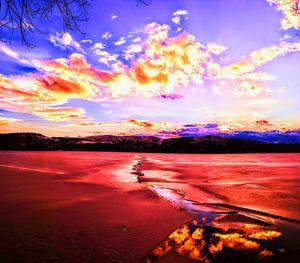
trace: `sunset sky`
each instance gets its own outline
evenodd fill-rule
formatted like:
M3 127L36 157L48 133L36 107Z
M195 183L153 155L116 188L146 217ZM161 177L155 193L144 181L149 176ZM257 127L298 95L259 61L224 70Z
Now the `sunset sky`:
M0 43L0 132L36 132L51 136L83 136L103 134L129 135L138 134L151 134L159 136L179 136L185 133L197 135L220 132L277 130L283 132L290 130L298 131L300 126L300 13L293 8L298 5L298 0L153 0L149 6L137 5L136 0L94 0L89 8L89 21L80 23L82 33L75 31L62 32L62 22L54 15L51 22L40 20L39 27L49 34L28 33L27 38L36 46L30 50L23 45L17 33L10 43ZM10 32L0 28L2 38L10 39Z

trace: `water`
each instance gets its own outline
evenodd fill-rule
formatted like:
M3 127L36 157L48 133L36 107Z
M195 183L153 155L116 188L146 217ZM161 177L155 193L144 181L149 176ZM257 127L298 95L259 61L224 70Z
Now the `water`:
M284 258L299 255L300 243L299 237L300 231L300 195L300 154L236 154L224 155L220 154L208 155L172 154L79 152L0 152L0 168L2 200L0 208L6 208L5 203L17 208L21 204L34 209L47 207L51 209L79 205L84 210L90 202L101 202L109 192L112 201L114 191L129 192L137 190L152 193L178 211L189 215L192 219L182 225L173 225L173 231L165 233L162 240L144 249L142 260L146 262L167 262L169 251L175 251L177 262L190 259L206 262L223 262L224 260L234 262L254 262L267 259L280 262ZM98 186L92 191L76 190L75 196L68 185L86 186ZM17 225L10 225L11 230L6 232L6 237L14 236L14 242L20 242L15 235ZM52 198L51 190L47 189L54 184L61 188L59 194ZM132 225L138 224L140 228L147 227L151 222L135 222L133 218L139 215L132 214ZM146 202L142 194L138 200L141 204ZM104 191L101 187L111 187L110 192ZM98 224L104 225L104 217L99 219ZM5 228L7 222L1 222L0 228ZM96 253L102 254L101 248L95 248ZM130 228L122 225L122 228L130 233ZM126 206L126 198L122 200ZM111 202L112 210L115 203ZM14 217L18 217L17 210Z

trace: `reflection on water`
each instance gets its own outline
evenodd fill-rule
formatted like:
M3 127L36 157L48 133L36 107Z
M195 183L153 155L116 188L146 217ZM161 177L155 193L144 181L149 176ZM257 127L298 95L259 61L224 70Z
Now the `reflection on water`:
M188 258L205 262L220 261L231 258L231 262L239 262L242 260L246 262L253 262L265 257L276 255L284 251L283 244L282 233L277 230L273 224L246 216L238 213L227 215L221 215L214 212L214 219L207 223L205 217L196 219L180 227L170 234L168 238L160 244L146 257L145 261L150 263L154 262L171 250L173 250L182 255ZM253 221L257 222L254 225Z
M267 258L280 256L299 248L299 243L293 234L293 231L299 234L299 221L278 215L234 205L230 204L230 199L221 193L217 193L209 189L207 185L182 183L170 177L168 171L164 170L159 171L160 176L153 176L153 171L158 172L158 167L152 168L149 160L142 158L133 166L132 174L136 176L139 183L146 184L149 189L159 196L167 201L179 210L184 211L196 218L192 221L181 226L172 233L148 254L143 260L149 263L154 262L158 260L167 253L172 250L187 258L204 262L255 262ZM196 195L194 195L197 199L190 198L191 193L191 192L197 190ZM296 246L292 248L291 243L295 242ZM200 189L202 194L198 194ZM205 197L209 194L209 198Z

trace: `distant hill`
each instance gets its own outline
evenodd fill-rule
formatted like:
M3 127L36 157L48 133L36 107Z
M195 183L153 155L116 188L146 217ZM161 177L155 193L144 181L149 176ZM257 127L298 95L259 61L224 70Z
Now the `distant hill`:
M200 127L193 127L196 125L185 125L188 126L180 130L175 132L162 132L163 135L177 135L180 137L202 137L211 135L212 136L218 136L222 137L239 139L244 140L256 141L268 143L291 143L300 144L300 130L276 130L256 131L246 130L242 131L238 131L222 132L213 128L207 129L206 130ZM213 124L210 126L214 127Z
M282 131L274 130L271 130L267 131L260 132L256 131L239 131L227 133L227 134L224 133L221 135L230 138L243 139L263 142L270 143L292 143L299 144L300 142L300 131L298 130Z
M110 151L133 152L151 152L174 153L252 153L275 152L300 152L300 144L294 143L270 143L217 136L193 137L185 137L165 139L149 136L113 136L109 135L99 136L92 136L79 138L59 137L47 137L41 134L33 133L11 133L9 134L0 134L0 150L33 150L50 151L54 150L73 151Z

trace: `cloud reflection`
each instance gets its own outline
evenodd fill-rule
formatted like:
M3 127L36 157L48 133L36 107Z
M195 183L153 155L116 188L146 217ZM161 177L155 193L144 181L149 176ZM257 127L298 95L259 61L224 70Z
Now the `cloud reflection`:
M163 241L160 245L153 249L149 255L147 256L145 261L149 263L154 262L171 250L173 250L185 257L206 262L212 262L218 259L227 258L234 254L235 256L237 253L239 258L245 258L247 262L250 258L253 262L265 257L273 256L277 253L276 249L268 241L278 238L282 235L282 233L272 228L275 226L266 226L260 223L252 224L239 222L238 224L229 222L219 224L217 223L220 218L226 218L226 215L220 216L216 214L215 218L211 223L205 224L203 223L203 219L196 219L180 227L170 234L167 240ZM234 222L236 220L246 219L238 214L236 214ZM213 226L218 225L219 227Z

